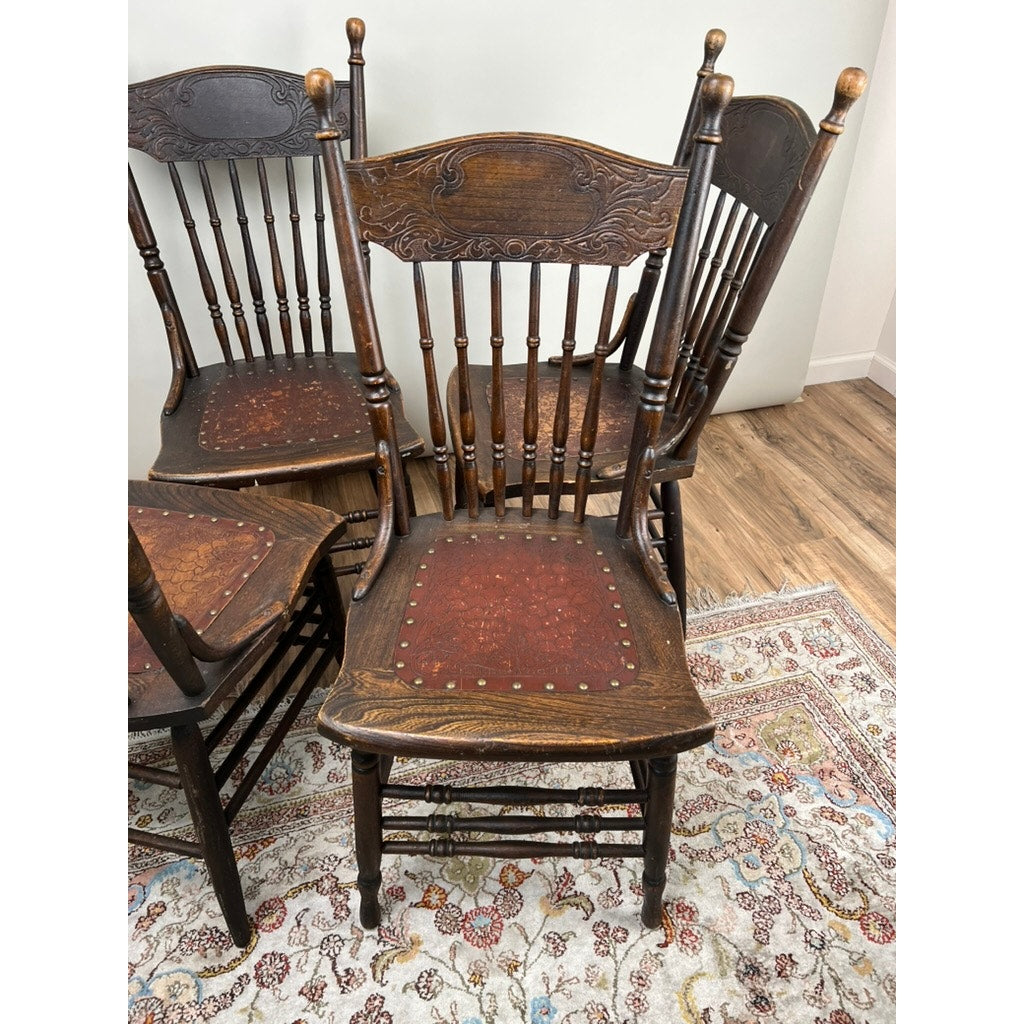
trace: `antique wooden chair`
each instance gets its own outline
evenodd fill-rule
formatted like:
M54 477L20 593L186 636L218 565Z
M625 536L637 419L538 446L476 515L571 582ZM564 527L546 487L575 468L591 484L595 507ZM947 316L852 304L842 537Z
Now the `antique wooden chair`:
M196 835L194 840L129 827L128 841L205 860L232 940L244 948L252 934L229 834L231 823L315 686L331 681L327 671L342 657L344 624L340 593L327 551L347 527L339 516L323 508L282 498L164 482L131 481L128 490L128 732L169 728L176 769L129 760L128 777L184 790ZM294 685L294 697L266 739L261 738L265 725ZM236 728L240 716L249 708L257 709L251 719ZM221 790L231 791L222 805Z
M643 857L643 921L651 927L661 920L677 754L708 742L715 727L689 676L675 594L649 542L646 497L692 271L721 115L733 88L731 79L709 75L702 87L702 112L689 169L651 163L563 137L510 133L471 136L345 164L332 116L335 103L330 75L318 69L307 74L307 89L320 117L325 171L354 335L377 444L382 495L387 496L374 547L352 595L343 668L319 715L321 733L352 748L356 850L363 925L378 925L381 854L402 851L430 855ZM502 264L521 263L530 267L529 334L536 337L542 265L559 264L567 277L566 336L573 336L581 267L601 267L606 278L599 344L610 338L619 270L645 252L672 247L635 420L629 467L618 520L585 515L592 479L589 444L601 399L602 374L595 362L574 481L575 511L563 515L556 499L535 510L530 460L525 465L522 509L506 507L499 484L493 509L475 501L474 406L467 375L464 262L479 261L490 267L491 335L499 358L503 333ZM404 505L394 421L368 275L359 249L366 240L411 263L441 514L411 518ZM515 762L619 761L630 764L634 787L607 791L390 785L391 762L397 756ZM456 512L441 388L437 378L425 280L439 262L450 277L462 399L459 411L470 507ZM590 812L569 817L503 814L469 818L384 815L383 800L392 798L501 804L638 804L644 816L601 819ZM499 419L520 417L529 453L536 448L536 380L513 402L497 357L494 371ZM551 438L556 473L564 470L570 389L577 381L565 363ZM578 830L581 842L479 841L476 832L510 835ZM596 832L643 829L643 843L597 842ZM444 838L406 841L383 837L390 831L441 833ZM500 480L501 448L490 454Z
M185 71L129 85L129 147L153 159L129 163L128 220L160 311L171 354L172 380L161 418L161 447L149 474L150 479L236 488L372 470L375 453L353 353L337 350L315 117L305 94L301 75L261 68L218 66ZM364 23L354 17L345 24L350 44L350 79L337 90L337 120L355 158L366 154L362 48ZM423 441L404 419L397 381L388 378L394 395L400 448L404 457L422 452ZM375 508L349 512L352 523L376 517ZM207 349L208 366L192 349L201 342Z
M680 333L667 406L656 451L651 521L658 521L656 545L665 559L670 579L682 595L686 582L679 482L694 473L698 440L766 300L850 108L867 83L863 70L851 68L839 75L833 106L817 132L801 107L777 96L734 97L723 117L723 140L714 163L712 197L690 286L684 326ZM533 370L530 363L505 367L509 390L521 399L530 373L537 373L540 436L549 432L564 359L573 359L573 373L584 381L595 363L602 365L604 395L593 455L594 491L618 491L625 478L633 410L643 382L643 370L635 362L661 272L665 252L655 250L646 261L637 291L616 334L591 354L573 355L574 339L563 340L562 352ZM537 493L547 493L553 483L566 485L548 452L526 452L522 433L511 423L504 435L495 434L492 417L478 416L474 438L464 438L460 425L458 372L453 372L448 389L448 412L460 468L467 441L479 450L503 445L503 480L484 470L477 471L478 500L492 505L499 484L509 497L521 493L527 459ZM471 364L467 372L474 407L488 411L493 398L492 367ZM707 37L705 62L698 74L698 84L724 45L725 35L714 29ZM585 393L578 390L568 412L571 429L577 432L585 411ZM674 162L685 165L693 115L692 107Z

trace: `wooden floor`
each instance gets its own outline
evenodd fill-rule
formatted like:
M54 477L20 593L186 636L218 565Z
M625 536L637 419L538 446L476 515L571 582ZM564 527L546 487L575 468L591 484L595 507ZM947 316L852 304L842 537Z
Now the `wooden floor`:
M694 477L681 485L686 543L688 601L694 608L733 594L774 592L783 587L835 582L888 643L895 646L895 398L873 383L865 379L806 387L802 399L790 405L713 416L704 430ZM374 504L373 491L367 477L346 478L309 485L280 485L273 490L340 509ZM431 487L430 459L413 466L410 474L419 514L438 510ZM352 535L372 533L372 523L353 527Z
M712 417L702 436L695 475L682 488L689 593L705 588L719 597L748 590L756 593L777 590L780 586L835 582L890 645L895 645L896 596L895 398L867 379L808 386L801 401L789 405Z

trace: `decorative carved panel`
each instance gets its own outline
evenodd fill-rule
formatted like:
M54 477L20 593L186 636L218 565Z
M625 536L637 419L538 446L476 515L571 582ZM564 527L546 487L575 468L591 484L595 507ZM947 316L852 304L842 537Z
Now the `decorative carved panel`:
M144 151L161 162L260 157L312 156L320 153L320 143L314 138L319 124L306 95L303 76L286 72L249 68L211 68L181 72L128 86L129 119L129 147ZM349 90L347 82L338 82L335 117L343 138L349 137Z
M349 165L349 175L363 238L384 246L404 261L465 260L545 261L624 265L653 248L665 247L671 242L686 180L686 170L640 161L584 143L558 137L508 133L454 140Z
M803 110L788 101L774 97L740 97L726 108L723 119L723 141L718 148L712 178L713 183L739 199L769 224L774 224L799 176L816 136L815 128Z

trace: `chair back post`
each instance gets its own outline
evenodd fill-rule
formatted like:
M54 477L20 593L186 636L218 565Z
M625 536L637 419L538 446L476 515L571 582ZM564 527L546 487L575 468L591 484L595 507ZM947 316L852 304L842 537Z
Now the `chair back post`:
M142 261L165 323L172 364L172 381L163 411L166 416L174 412L181 400L185 377L198 377L199 371L198 364L189 340L168 273L161 256L157 241L130 165L128 171L128 220L133 239Z
M647 259L636 294L636 300L629 319L619 359L619 370L628 371L632 366L638 350L660 277L665 251L655 249ZM700 102L701 88L706 78L714 72L715 63L726 43L726 33L720 29L712 29L706 34L704 46L704 60L697 72L697 76L673 161L674 165L683 166L691 154L694 134L700 115Z
M694 136L700 116L700 102L701 90L704 80L714 72L716 62L726 42L726 34L723 30L715 28L708 31L705 38L703 63L696 73L697 79L692 94L687 114L673 161L674 164L682 166L692 153Z
M778 220L765 235L753 269L742 288L708 378L707 394L697 415L674 453L674 457L684 459L689 456L734 367L743 346L755 325L838 137L844 132L846 115L867 86L867 74L862 69L851 67L841 72L837 81L832 108L819 125L819 134L804 164L797 187L792 190Z
M128 608L139 629L163 666L176 684L186 695L195 696L204 691L206 684L180 631L147 556L130 522L128 526Z
M314 69L306 74L306 91L321 123L315 137L321 142L324 171L327 181L340 265L361 377L371 423L378 446L378 460L385 459L393 484L390 490L391 502L380 510L380 523L393 516L395 531L400 536L409 533L409 509L405 489L397 484L403 477L387 373L372 301L368 270L362 257L359 224L353 203L340 142L341 136L334 119L334 78L325 69ZM376 542L363 575L384 556ZM390 531L378 530L378 539L387 537ZM378 465L378 473L385 467Z
M351 117L349 146L352 159L363 159L367 154L367 136L364 83L364 72L365 60L362 53L362 46L365 36L365 25L362 19L354 17L347 20L345 28L350 47L349 57L351 98L350 103Z
M711 74L701 83L699 128L694 135L694 146L686 189L680 211L648 354L641 396L636 415L617 519L617 535L624 538L632 532L634 542L646 545L648 538L639 536L635 521L639 510L647 508L655 452L675 363L677 343L684 325L687 293L691 287L702 221L710 190L715 148L722 140L721 128L723 114L732 96L734 84L729 76ZM659 587L667 601L674 600L674 592ZM656 557L646 547L641 553L647 562ZM661 581L664 575L659 566L654 573Z

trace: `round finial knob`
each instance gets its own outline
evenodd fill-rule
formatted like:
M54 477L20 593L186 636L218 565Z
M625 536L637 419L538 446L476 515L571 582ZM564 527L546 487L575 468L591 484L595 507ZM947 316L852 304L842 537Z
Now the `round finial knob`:
M733 95L734 81L729 75L711 74L705 78L701 86L700 96L701 102L701 124L694 141L716 143L721 142L721 123L723 114Z
M346 21L346 34L350 44L350 52L349 63L363 63L362 56L362 45L365 38L365 24L361 18L353 17Z
M323 130L317 133L317 139L333 137L330 132L338 133L333 123L333 116L335 100L335 83L332 74L323 68L316 68L307 72L305 76L305 84L306 92L319 118Z
M714 70L715 63L726 43L726 34L723 30L715 28L708 31L704 43L704 63L701 70L709 74Z
M832 109L820 124L822 130L838 135L843 132L847 115L854 102L863 94L869 78L863 69L851 67L843 70L837 81Z

